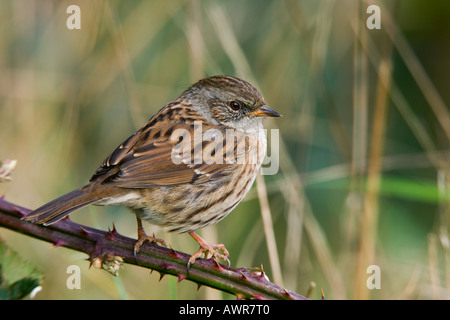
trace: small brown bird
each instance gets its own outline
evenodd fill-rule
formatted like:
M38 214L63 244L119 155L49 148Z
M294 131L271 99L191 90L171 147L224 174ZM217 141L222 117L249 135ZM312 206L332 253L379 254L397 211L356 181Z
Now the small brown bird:
M176 99L166 105L148 121L146 125L127 139L107 157L91 178L89 183L42 206L23 218L28 221L48 225L60 220L73 211L88 205L122 205L132 210L137 217L138 237L135 247L135 255L145 241L164 241L147 236L142 226L141 218L172 232L188 233L200 244L200 249L190 257L189 265L204 253L228 261L228 250L222 244L210 245L193 231L219 221L235 208L251 188L266 151L266 137L262 123L263 117L279 117L279 113L267 107L261 93L246 81L230 76L213 76L199 81L191 86Z

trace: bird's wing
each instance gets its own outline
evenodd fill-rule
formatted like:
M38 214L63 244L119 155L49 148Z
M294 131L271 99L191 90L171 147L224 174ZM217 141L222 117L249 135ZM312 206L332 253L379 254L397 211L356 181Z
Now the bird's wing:
M223 140L211 139L204 141L195 136L193 124L169 122L161 122L148 127L144 127L126 140L108 157L92 176L91 181L100 180L105 184L128 188L144 188L158 186L166 186L190 183L201 183L221 178L229 174L236 162L214 161L206 161L198 156L204 156L202 151L209 150L214 155L219 152L221 157L225 150L219 146L223 145ZM217 127L202 123L201 130L202 134L209 129L214 129L218 133L224 131Z

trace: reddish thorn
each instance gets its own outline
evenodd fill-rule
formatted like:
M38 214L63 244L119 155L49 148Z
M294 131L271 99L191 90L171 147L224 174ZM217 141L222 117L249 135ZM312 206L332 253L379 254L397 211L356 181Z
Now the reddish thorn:
M63 242L58 240L58 242L57 240L51 248L52 249L57 247L66 245L67 244Z
M258 300L264 300L264 299L261 295L257 294L253 296L253 299Z
M197 291L199 291L199 290L202 285L201 284L197 284Z
M321 290L322 300L326 300L325 297L323 290L322 288Z
M263 277L261 278L265 278L265 275L262 263L261 266L260 278Z
M259 275L258 274L258 278L264 280L268 281L268 279L265 274L262 263L261 266L261 271Z
M224 270L221 266L215 259L216 258L212 257L208 260L212 260L214 262L214 266L212 268L220 271Z
M84 236L89 236L90 233L82 226L79 226L79 227L81 231Z
M161 272L160 271L160 276L159 281L161 281L165 275L165 273Z
M117 230L115 226L114 221L113 224L111 232L114 236L116 236L120 235Z
M291 297L291 294L284 288L283 287L284 293L282 294L288 297Z
M244 295L240 293L237 293L236 296L237 300L244 300Z
M186 277L187 276L183 274L179 274L177 275L178 279L177 283L178 283L185 279Z
M170 251L171 249L170 255L175 258L179 258L182 256L174 250L171 245L169 245Z
M240 270L239 271L243 279L248 281L249 280L247 276Z
M118 232L114 232L114 228L113 230L110 230L108 227L108 232L105 237L106 238L111 240L115 239L116 233Z

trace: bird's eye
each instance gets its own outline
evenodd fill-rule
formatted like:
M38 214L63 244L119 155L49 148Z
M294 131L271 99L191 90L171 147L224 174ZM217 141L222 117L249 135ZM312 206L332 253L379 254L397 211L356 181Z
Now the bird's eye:
M241 104L239 102L235 101L231 101L230 104L231 109L235 110L236 111L240 109L241 109Z

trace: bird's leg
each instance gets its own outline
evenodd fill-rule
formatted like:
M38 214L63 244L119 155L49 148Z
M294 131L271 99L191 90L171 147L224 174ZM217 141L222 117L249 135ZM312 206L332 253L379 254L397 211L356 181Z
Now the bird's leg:
M209 252L214 258L218 258L223 260L227 262L228 266L231 264L228 258L229 253L223 244L210 245L207 242L194 232L189 232L189 234L200 246L199 250L190 257L188 264L188 270L190 265L195 263L196 259L200 257L204 253L206 258ZM218 252L218 250L222 251L222 254Z
M148 236L145 232L144 228L143 228L141 219L137 217L136 215L138 231L137 229L138 238L134 246L134 254L135 258L140 249L144 242L148 241L158 243L166 247L166 242L162 239L157 238L153 235L154 236Z

